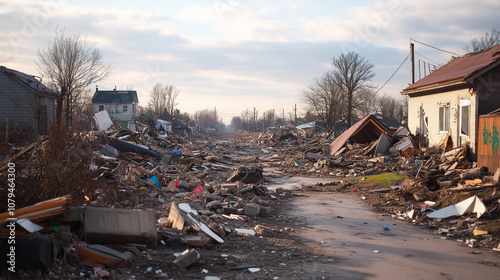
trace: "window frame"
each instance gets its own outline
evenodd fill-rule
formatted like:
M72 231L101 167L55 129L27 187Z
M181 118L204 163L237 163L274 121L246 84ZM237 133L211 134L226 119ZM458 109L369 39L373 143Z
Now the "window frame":
M470 116L471 104L470 100L460 100L459 105L459 135L461 136L465 136L469 137L470 135ZM466 133L461 133L465 130L463 130L464 124L463 126L464 109L466 110L467 114L467 123L466 125L467 129Z
M450 131L450 108L449 103L445 103L447 104L440 104L439 107L439 133L449 133Z

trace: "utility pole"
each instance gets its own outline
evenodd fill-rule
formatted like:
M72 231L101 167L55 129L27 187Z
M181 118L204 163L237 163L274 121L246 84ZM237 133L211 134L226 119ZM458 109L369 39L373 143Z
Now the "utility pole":
M282 124L284 127L285 121L285 109L283 109L282 118Z
M410 47L411 65L411 84L414 84L415 82L415 74L414 57L414 44L412 43L410 43Z
M296 127L297 123L297 107L295 103L294 111L295 117L295 122L294 124Z
M257 118L256 113L256 109L254 106L254 116L253 120L255 125L255 132L257 129L257 124L256 120Z
M217 115L216 108L214 105L214 130L217 131Z

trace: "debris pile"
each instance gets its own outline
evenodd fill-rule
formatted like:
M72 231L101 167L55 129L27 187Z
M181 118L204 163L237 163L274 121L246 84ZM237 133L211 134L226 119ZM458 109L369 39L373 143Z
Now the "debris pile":
M0 206L6 212L0 215L2 245L6 252L8 236L16 236L16 256L24 262L16 268L29 271L40 270L62 278L99 277L148 279L152 277L183 279L210 268L230 278L243 270L248 273L267 273L264 278L271 278L271 272L263 267L267 263L298 257L290 248L279 253L262 253L257 260L247 254L274 244L289 242L286 235L294 230L286 226L291 220L283 215L288 201L299 191L349 191L360 195L375 208L398 218L429 226L448 237L462 238L468 246L498 247L500 232L498 228L500 196L498 192L500 169L493 173L467 160L468 146L450 149L447 140L437 147L420 149L417 140L404 127L392 132L374 116L368 116L331 141L323 134L304 139L288 128L260 134L241 132L217 135L193 134L188 137L179 136L164 130L160 131L147 118L136 124L137 131L121 130L107 120L107 114L97 116L97 131L82 135L71 135L58 132L4 156L2 174L3 186L9 186L8 174L15 174L17 187L12 191L16 199L15 210L11 215L7 189L3 188ZM332 178L331 183L308 186L300 190L268 189L265 184L273 177L298 176ZM383 184L368 178L396 174L399 179ZM302 255L301 260L307 260L310 256ZM6 258L1 266L9 265Z
M25 264L14 266L28 277L33 277L33 270L68 277L128 277L139 272L127 267L142 267L153 259L163 260L158 266L145 269L144 279L154 275L184 278L189 266L199 266L215 254L209 250L218 245L233 248L235 240L261 237L272 238L284 230L268 224L275 219L276 207L291 196L289 191L270 191L263 186L265 179L257 155L259 151L256 145L225 140L213 140L210 136L194 135L188 141L168 132L158 132L154 127L138 125L139 132L123 131L112 125L106 125L100 133L92 132L86 135L66 135L68 146L56 144L54 136L42 139L13 155L4 157L5 166L10 162L15 164L16 183L15 196L25 198L29 196L39 201L45 196L54 196L59 192L67 192L67 195L33 204L1 215L2 235L6 240L10 234L17 238L17 258ZM27 182L43 181L47 174L51 174L46 184L55 181L65 185L57 192L43 183L39 190L50 190L46 195L37 190L27 194L24 188ZM245 267L244 260L233 259L227 266L234 273L256 266ZM52 149L64 146L68 151L56 157ZM2 209L7 210L8 206L6 197L2 202ZM32 247L33 242L42 244ZM49 247L58 248L53 250L45 250ZM4 169L3 175L10 171Z

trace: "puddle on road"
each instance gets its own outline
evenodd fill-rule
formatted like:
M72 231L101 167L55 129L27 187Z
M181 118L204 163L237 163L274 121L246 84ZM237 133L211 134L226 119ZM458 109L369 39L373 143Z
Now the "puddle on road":
M291 190L297 188L301 188L310 185L314 185L320 183L329 183L340 180L334 178L314 177L308 177L292 176L286 175L274 168L264 169L264 178L266 179L266 183L263 185L270 190L280 187L286 190Z

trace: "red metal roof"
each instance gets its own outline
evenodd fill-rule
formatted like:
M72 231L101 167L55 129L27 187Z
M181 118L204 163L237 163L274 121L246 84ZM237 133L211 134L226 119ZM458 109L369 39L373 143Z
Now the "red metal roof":
M495 46L477 53L469 54L454 59L445 65L430 74L404 89L402 93L404 94L408 91L412 91L422 87L430 86L452 81L464 81L474 75L479 71L500 60L500 45Z

